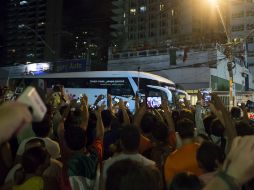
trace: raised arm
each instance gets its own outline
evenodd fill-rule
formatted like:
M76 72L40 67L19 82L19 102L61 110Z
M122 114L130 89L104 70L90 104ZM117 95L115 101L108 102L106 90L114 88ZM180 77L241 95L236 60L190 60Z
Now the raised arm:
M213 112L218 118L224 126L225 128L225 135L227 136L228 140L228 148L227 153L230 148L233 140L237 135L236 130L234 123L231 118L229 113L226 109L226 108L223 104L221 100L216 94L212 94L212 100L210 104L210 107Z
M141 122L142 119L145 114L146 110L146 105L144 102L136 112L134 118L134 125L139 128L140 128Z
M253 174L254 166L254 162L252 161L254 154L254 138L251 136L246 136L244 137L236 137L233 142L231 148L231 149L223 165L223 169L221 173L220 171L215 178L210 181L204 189L205 190L212 190L217 189L224 190L241 189L240 187L254 177L254 172Z
M88 125L89 117L88 102L88 97L86 95L83 95L82 99L81 97L81 109L83 114L82 119L81 125L80 127L84 129L86 131Z
M120 99L119 104L119 109L122 111L124 124L126 125L130 124L130 121L129 116L127 112L126 108L122 99Z
M112 101L112 97L109 93L107 96L108 105L108 109L112 114L113 112L113 106Z
M103 140L104 134L104 127L102 119L101 112L104 110L105 106L106 105L100 105L102 106L98 106L98 108L96 112L97 121L96 124L96 138L102 140Z
M139 109L140 105L139 104L140 100L138 95L136 93L135 98L135 111L136 113Z
M163 111L163 116L165 119L170 130L171 131L175 132L173 131L175 131L174 121L173 121L171 108L169 106L167 102L167 100L163 100L162 104L162 108L164 112Z
M205 130L203 121L202 112L202 107L201 102L202 96L200 90L197 95L198 100L197 100L195 112L195 122L198 135L199 134L203 134L207 135L206 131Z
M0 145L10 139L12 135L22 128L27 126L32 120L32 116L27 106L21 103L17 102L7 102L0 106Z
M243 112L243 121L248 124L249 124L248 112L247 111L246 106L243 102L241 105L241 108Z

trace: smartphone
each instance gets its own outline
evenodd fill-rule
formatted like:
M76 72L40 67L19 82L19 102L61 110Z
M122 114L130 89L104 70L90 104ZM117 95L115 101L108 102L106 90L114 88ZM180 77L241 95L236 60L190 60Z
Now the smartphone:
M210 101L211 101L211 91L206 89L204 90L200 90L200 91L202 95L203 102L203 106L207 106L206 107L208 106Z
M154 109L156 109L161 108L162 101L162 97L154 96L149 96L146 98L146 102L147 108Z
M95 105L90 105L90 109L93 111L97 109L97 106Z

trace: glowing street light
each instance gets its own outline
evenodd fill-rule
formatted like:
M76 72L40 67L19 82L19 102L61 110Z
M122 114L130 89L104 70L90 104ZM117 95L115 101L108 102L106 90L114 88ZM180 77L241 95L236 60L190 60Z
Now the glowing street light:
M213 6L218 6L218 0L208 0L209 3Z
M233 60L232 49L235 44L235 43L231 41L231 36L229 35L227 27L221 12L218 0L208 0L209 3L216 8L217 13L218 12L220 19L221 22L223 26L227 38L227 42L228 43L224 44L225 48L225 54L228 60L227 66L229 74L229 108L231 108L234 106L233 89L233 68L234 68L233 64Z

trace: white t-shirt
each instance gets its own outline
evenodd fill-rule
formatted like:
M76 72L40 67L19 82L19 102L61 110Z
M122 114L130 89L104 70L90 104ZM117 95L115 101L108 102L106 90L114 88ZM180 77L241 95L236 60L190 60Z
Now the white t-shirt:
M44 141L45 145L45 147L50 155L51 155L52 158L56 159L60 158L60 147L58 142L54 141L51 139L47 137L45 138L36 137L32 137L30 138L24 139L19 146L18 151L17 149L17 154L18 156L22 156L25 150L25 146L27 142L33 139L40 139Z
M128 154L120 153L120 154L108 159L104 162L103 171L103 175L104 183L105 183L107 176L107 171L110 166L116 162L121 160L128 159L132 160L137 161L145 165L146 166L154 166L156 165L155 162L146 158L140 154L136 153L138 154Z

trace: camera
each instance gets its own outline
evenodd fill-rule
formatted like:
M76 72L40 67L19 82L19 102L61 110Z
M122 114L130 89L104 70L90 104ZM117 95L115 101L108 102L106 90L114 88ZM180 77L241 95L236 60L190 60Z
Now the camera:
M42 121L47 111L47 109L44 103L34 87L27 87L22 94L18 97L17 101L23 103L27 105L32 115L33 121L38 122Z
M146 102L147 108L156 109L161 108L162 101L162 97L153 96L149 96L146 98Z

